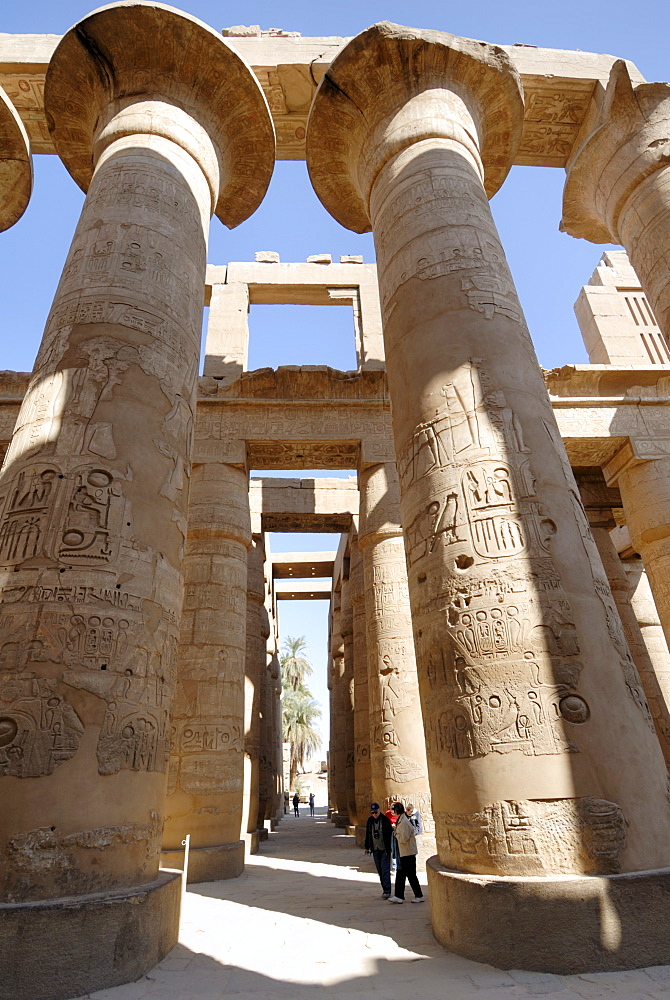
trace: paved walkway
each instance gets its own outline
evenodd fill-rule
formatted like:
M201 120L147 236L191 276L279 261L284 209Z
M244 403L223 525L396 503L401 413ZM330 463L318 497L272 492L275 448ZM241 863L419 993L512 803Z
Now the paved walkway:
M428 905L409 905L391 905L380 899L380 886L370 859L327 821L322 808L313 820L301 806L301 819L286 816L258 854L250 858L240 879L196 886L187 893L181 938L168 957L139 982L90 994L90 1000L312 1000L375 1000L510 1000L540 996L565 1000L600 998L635 1000L670 1000L670 966L627 972L563 977L538 973L504 972L446 953L431 935Z

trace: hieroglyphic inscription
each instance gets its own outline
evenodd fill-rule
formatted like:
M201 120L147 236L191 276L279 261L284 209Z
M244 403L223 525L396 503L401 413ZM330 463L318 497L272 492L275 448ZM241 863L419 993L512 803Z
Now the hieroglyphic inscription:
M94 566L111 562L117 555L125 506L121 484L112 472L101 468L89 467L73 471L67 477L55 466L34 465L25 467L7 482L0 497L0 565L18 566L38 557L46 558L73 566Z
M469 872L484 871L507 875L518 874L572 873L596 875L616 874L620 869L619 857L626 843L626 822L620 807L613 802L591 797L570 799L504 801L496 802L476 813L457 815L446 813L438 813L438 849L443 863Z
M424 506L417 502L405 539L408 562L420 583L430 568L438 574L445 618L420 621L416 638L429 690L444 699L426 718L426 736L429 759L438 764L447 755L461 759L515 751L528 755L557 754L578 749L564 729L566 718L560 708L563 699L574 695L582 665L577 659L579 645L570 605L550 556L549 543L557 527L538 502L528 446L520 422L502 391L491 382L484 359L475 359L457 369L442 389L443 403L436 408L435 419L419 426L399 458L399 473L406 491L420 499L429 488L433 498Z
M28 678L24 676L11 684L3 685L0 695L0 775L12 775L20 777L33 777L51 774L59 765L73 757L77 750L84 728L75 710L57 691L56 682L48 679Z

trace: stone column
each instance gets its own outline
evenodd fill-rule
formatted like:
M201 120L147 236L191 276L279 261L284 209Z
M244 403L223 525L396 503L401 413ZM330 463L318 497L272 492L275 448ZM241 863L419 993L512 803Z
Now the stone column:
M343 672L340 680L342 705L342 736L344 747L345 789L345 808L348 818L348 826L354 826L358 823L355 790L355 742L354 719L354 632L353 609L350 597L350 579L343 579L341 589L340 632L343 645Z
M3 920L0 966L16 970L16 996L67 997L140 977L176 942L180 887L175 874L158 873L183 583L182 573L209 218L213 209L231 226L243 220L258 205L273 166L272 126L261 90L249 68L214 30L170 8L130 3L103 8L84 19L58 43L46 76L45 107L55 147L73 178L88 191L1 476L0 545L2 619L1 660L2 772L0 843ZM46 922L32 902L50 900ZM101 907L99 893L112 893Z
M386 810L396 801L411 803L421 813L425 832L421 845L421 857L423 861L435 852L434 826L429 783L423 720L415 655L402 529L400 525L400 500L396 465L382 464L364 470L359 474L360 504L359 541L364 565L368 647L368 679L371 743L371 770L373 797Z
M652 309L666 340L670 340L670 268L666 265L670 247L670 167L667 153L670 142L670 83L645 83L633 86L626 63L619 59L612 68L604 100L591 133L568 164L561 230L596 243L618 243L623 245L645 291Z
M263 687L267 687L267 642L269 635L269 626L265 603L264 547L262 536L255 534L248 556L245 691L244 731L245 735L245 777L244 782L243 837L247 843L249 852L254 854L258 849L260 830L264 830L265 810L265 798L263 802L263 815L260 815L261 756L263 752L262 739Z
M344 828L348 825L346 778L345 714L346 710L343 687L344 663L344 647L340 629L340 592L334 592L331 607L330 652L329 682L331 694L330 707L329 789L333 810L331 817L336 826Z
M583 511L488 203L513 162L523 118L519 78L504 51L488 44L383 23L360 34L341 50L321 82L312 106L307 139L308 167L319 198L341 223L355 231L374 230L413 622L439 858L429 866L433 931L451 950L497 965L562 972L637 964L641 942L659 962L670 956L660 909L645 903L650 884L666 884L669 855L665 764L647 713L627 683L627 654L616 609ZM639 925L639 909L646 911L644 932ZM606 908L616 892L616 914ZM566 917L555 921L555 904Z
M350 543L350 597L353 613L354 719L354 754L356 814L355 833L358 846L363 847L367 820L372 794L370 751L370 720L368 686L368 663L365 589L362 559L357 538L352 535Z
M2 87L0 87L0 232L8 229L16 223L24 213L30 199L33 179L30 146L26 131L18 114Z
M670 769L670 703L667 698L669 664L667 658L667 646L663 673L658 677L643 638L641 628L631 601L631 583L607 528L595 526L592 522L592 531L614 599L625 639L632 659L628 667L628 685L632 695L640 701L641 706L648 706L666 763ZM662 685L665 680L665 691Z
M670 655L642 559L638 555L620 559L629 584L629 598L654 674L657 694L647 692L650 709L658 731L662 725L665 740L670 743L670 731L661 720L667 719L670 702Z
M670 458L664 455L667 442L650 439L630 439L603 469L608 482L619 487L626 522L634 550L642 557L666 639L670 644Z
M189 882L209 881L238 876L245 865L242 820L245 742L244 719L244 692L246 641L247 551L251 543L247 476L244 471L225 464L194 465L188 514L188 532L184 563L184 599L177 667L177 686L172 712L173 734L163 839L163 862L166 867L178 867L182 857L182 840L190 833Z

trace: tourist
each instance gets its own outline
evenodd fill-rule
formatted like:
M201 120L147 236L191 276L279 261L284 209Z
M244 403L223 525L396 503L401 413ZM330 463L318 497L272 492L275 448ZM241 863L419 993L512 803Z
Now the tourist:
M315 796L313 792L310 792L309 797L309 802L310 816L314 817L315 813L314 809L315 803Z
M398 845L394 838L392 838L391 867L391 873L395 873L397 870L399 854L398 853ZM389 808L385 814L392 826L392 830L394 831L397 819L397 815L392 808Z
M416 836L423 834L424 831L421 816L418 810L414 810L413 804L408 803L405 808L405 814L412 825Z
M295 792L292 800L294 811L294 816L299 818L299 800L300 802L299 796L297 792Z
M397 817L394 833L394 838L398 844L399 860L395 882L394 893L389 899L389 903L404 903L405 882L407 879L415 895L412 903L419 903L425 900L416 873L416 857L418 850L414 828L407 816L402 803L395 803L393 807Z
M290 797L288 790L284 790L284 813L285 815L289 813Z
M380 880L382 890L382 898L389 899L391 893L390 862L392 846L392 825L387 816L381 813L379 803L373 802L370 806L371 816L367 819L365 841L365 853L372 855Z

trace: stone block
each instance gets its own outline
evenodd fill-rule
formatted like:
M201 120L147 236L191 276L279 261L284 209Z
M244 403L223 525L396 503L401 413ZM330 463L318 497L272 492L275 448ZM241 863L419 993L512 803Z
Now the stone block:
M204 848L191 848L189 855L188 884L193 884L221 880L238 877L244 869L245 841L241 840L236 843ZM184 852L180 850L163 850L161 854L163 864L183 868Z

